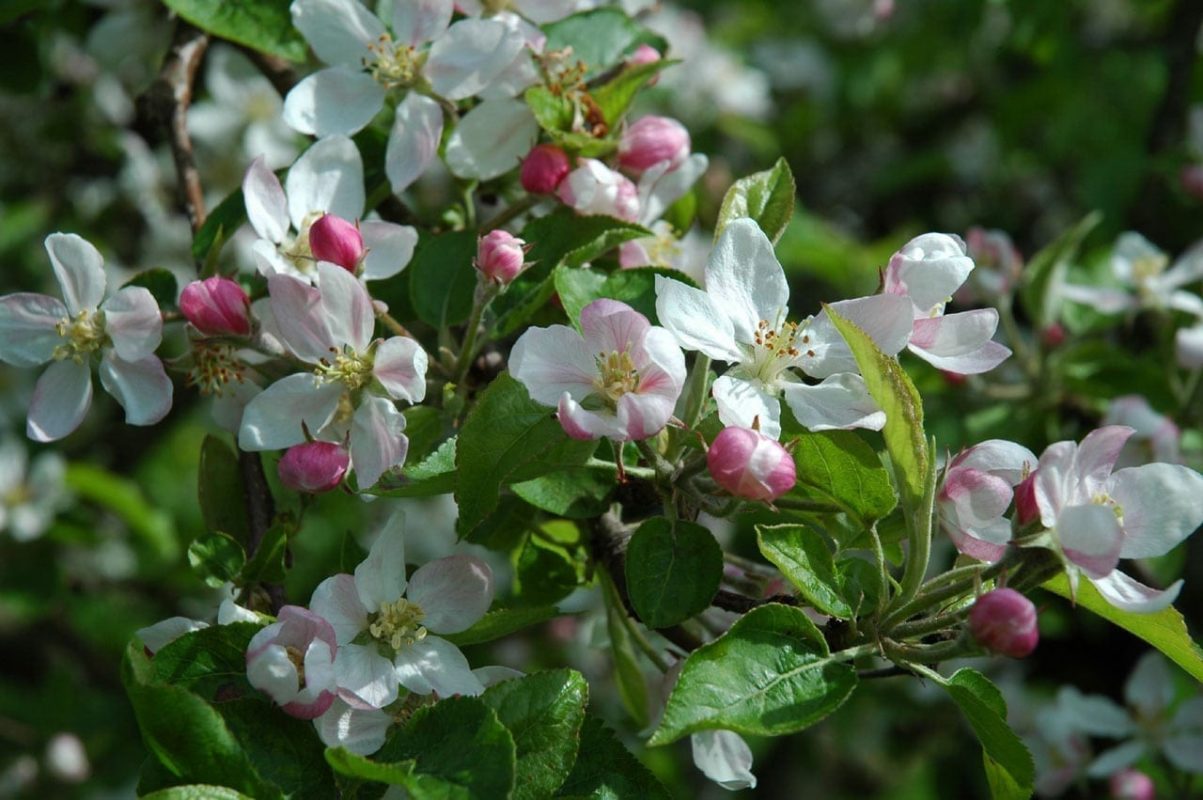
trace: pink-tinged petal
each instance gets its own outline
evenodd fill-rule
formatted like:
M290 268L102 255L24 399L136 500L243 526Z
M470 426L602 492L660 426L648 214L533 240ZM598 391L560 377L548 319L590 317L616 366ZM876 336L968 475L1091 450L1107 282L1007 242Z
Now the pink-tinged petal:
M640 210L639 221L645 226L659 219L670 206L687 193L705 172L710 162L704 154L692 154L682 163L646 184L641 180L639 185L640 197Z
M961 467L949 470L939 494L940 503L949 503L955 511L958 520L970 527L989 522L1003 515L1011 504L1013 493L1011 485L1005 479L971 468Z
M1174 700L1175 693L1174 678L1164 657L1155 651L1151 651L1142 656L1125 683L1124 690L1125 701L1129 707L1138 711L1139 715L1147 719L1153 719L1167 711Z
M318 363L324 358L328 358L336 344L328 327L320 291L299 278L284 274L269 276L268 287L272 316L277 330L285 345L299 358L310 363Z
M1056 290L1059 297L1089 306L1102 313L1117 313L1129 310L1134 310L1139 307L1139 300L1124 290L1118 289L1070 284L1061 284Z
M135 632L135 636L141 641L146 649L152 654L188 633L208 627L208 623L181 616L177 616L166 619L147 627L139 629Z
M292 661L287 650L282 645L270 644L253 652L248 651L246 669L248 682L255 688L267 694L277 705L285 705L295 699L300 687L300 680L296 666ZM270 626L264 631L269 631L275 626Z
M621 396L617 403L616 424L624 433L624 440L637 441L646 439L657 434L665 427L672 416L676 399L654 394L627 393Z
M391 400L379 397L365 397L353 417L350 439L350 452L358 486L361 490L373 487L385 472L404 463L408 450L408 439L403 433L406 422L404 415L399 411Z
M362 709L354 708L342 700L336 698L330 708L314 722L320 739L327 747L342 747L354 753L365 756L373 754L383 746L389 729L393 723L392 715L377 709Z
M377 220L369 220L360 223L360 230L367 252L364 259L363 280L379 280L391 277L401 272L411 260L418 238L415 228Z
M435 694L441 697L460 695L476 696L483 692L484 687L472 672L469 663L457 647L444 639L431 635L400 650L395 657L394 664L400 684L416 694Z
M408 599L422 608L425 613L422 625L435 634L452 634L467 630L485 614L492 602L494 595L492 571L484 561L472 556L455 555L427 563L413 573L407 593Z
M904 289L913 302L916 310L924 315L931 309L945 303L966 279L974 267L973 261L967 257L964 242L958 237L940 233L927 233L914 238L892 256L887 271L887 284L894 282L893 290Z
M376 612L384 603L393 603L404 594L407 586L405 563L405 549L403 529L404 517L400 511L394 511L372 545L366 558L355 569L355 587L359 601L369 612Z
M62 341L55 326L68 315L66 306L56 298L34 293L18 293L0 297L0 361L19 367L32 367L51 360L54 350Z
M343 393L343 386L335 383L324 383L312 374L302 373L288 376L276 382L254 397L245 407L239 438L239 446L244 449L257 451L283 449L306 441L305 428L314 436L323 429L333 417Z
M909 344L940 356L954 356L973 352L991 339L998 325L998 311L992 308L969 311L936 317L915 320Z
M331 343L341 351L347 344L355 353L364 353L371 341L375 322L375 316L371 298L363 284L349 272L341 267L327 262L319 262L318 267L321 310L321 317L330 333Z
M278 244L284 240L289 228L289 219L287 211L287 201L284 190L275 174L267 166L261 156L252 162L243 179L242 188L248 218L255 232L262 238L274 244Z
M431 47L424 71L435 93L452 100L459 100L477 94L491 83L514 59L525 44L521 35L508 29L503 23L490 20L464 19L450 26Z
M305 223L321 213L330 213L348 220L354 220L362 216L365 200L363 169L362 159L355 144L347 136L331 136L320 140L307 149L290 168L285 181L290 217L294 227L299 231L303 229Z
M523 158L537 141L539 132L538 124L526 103L520 100L508 98L496 98L483 101L460 120L448 139L445 151L445 160L451 172L460 178L486 180L495 178L519 167Z
M1136 432L1128 426L1105 426L1092 431L1083 438L1078 447L1075 465L1075 475L1086 491L1091 494L1103 487L1111 473L1127 440Z
M829 305L840 315L866 332L884 353L894 356L905 346L911 334L913 322L912 307L907 298L887 294L836 302ZM859 369L850 349L824 309L814 319L805 333L809 340L797 345L802 352L796 363L811 377L822 379L841 372L858 373Z
M55 441L71 433L78 427L90 406L92 395L91 373L88 363L77 364L69 359L52 363L38 379L30 403L27 420L27 434L30 439L41 442Z
M514 4L521 14L536 24L541 25L559 20L576 12L580 6L575 0L519 0Z
M638 367L641 377L638 389L639 394L652 394L668 399L674 404L682 391L686 378L686 370L684 356L673 334L663 328L651 327L644 336L641 345L632 351L632 358Z
M116 354L126 361L136 361L152 355L162 341L162 317L158 304L147 288L126 286L104 302L105 330L110 337Z
M1033 491L1043 527L1048 528L1055 528L1057 516L1063 506L1075 498L1068 497L1071 488L1069 484L1075 479L1074 471L1077 451L1077 445L1070 441L1061 441L1048 446L1039 458L1038 467L1033 478Z
M324 683L333 676L332 665L333 656L316 642L308 650L304 659L306 686L301 689L293 701L282 706L284 712L298 719L311 720L318 718L330 708L336 698L332 689L318 688L313 682L318 675Z
M1057 519L1056 532L1062 551L1069 561L1080 568L1092 579L1102 578L1115 570L1119 560L1123 539L1123 533L1113 511L1107 506L1091 504L1071 507L1062 510Z
M996 563L1005 555L1008 544L1012 537L1010 522L1002 517L970 529L956 526L955 521L943 521L942 528L948 535L954 546L961 554L988 563Z
M780 401L759 383L730 376L724 374L714 382L712 389L720 420L724 425L758 429L763 434L774 439L779 439L781 433L780 418Z
M1011 351L1006 347L990 340L977 349L966 353L950 356L940 355L913 345L909 348L912 353L936 367L946 372L961 375L981 374L994 368L1010 357Z
M1193 773L1203 773L1203 697L1196 696L1185 701L1178 707L1171 723L1170 733L1163 743L1163 751L1171 763L1179 769Z
M385 156L385 170L394 194L401 194L422 175L436 158L444 124L442 108L435 100L411 91L397 107L393 124L390 130Z
M340 646L334 663L334 671L339 689L349 691L365 704L380 709L398 699L398 687L397 675L392 663L377 650L375 643L365 645L347 644Z
M347 574L337 574L324 580L315 588L309 604L311 611L326 620L334 630L338 645L343 646L348 644L361 632L367 629L367 611L359 598L354 577Z
M705 271L706 291L720 310L730 321L737 341L751 344L760 321L765 321L775 329L783 320L789 297L789 291L783 270L774 252L772 244L756 223L750 219L736 219L725 228L711 252Z
M597 355L578 332L565 326L555 325L546 328L529 328L515 343L509 360L510 374L525 386L532 399L544 405L553 406L559 404L562 395L567 393L577 400L582 400L596 389L595 383L598 378Z
M1126 558L1149 558L1166 554L1188 537L1203 523L1203 475L1185 466L1159 463L1119 470L1112 476L1110 494L1121 510L1124 539L1121 557Z
M622 352L630 350L632 346L640 342L651 326L646 317L637 312L625 303L609 299L600 299L594 301L581 310L580 317L580 326L585 340L591 351L601 353Z
M621 426L613 415L586 410L565 391L558 404L557 418L566 434L572 438L582 441L606 437L616 441L628 441L627 431Z
M695 732L690 738L692 755L695 766L709 779L724 789L731 791L756 788L757 777L752 773L753 755L747 743L736 733L724 730Z
M386 31L383 23L357 0L295 0L291 5L292 22L308 42L319 59L328 64L342 64L359 68L370 44L375 44Z
M1164 590L1159 590L1143 585L1118 570L1115 570L1103 577L1090 579L1094 586L1109 604L1124 611L1139 613L1154 613L1170 606L1178 595L1183 585L1182 579L1177 581Z
M89 242L75 234L54 233L47 237L44 244L63 295L66 307L72 316L83 310L92 310L97 308L104 296L106 282L103 267L103 258L97 249Z
M803 426L812 431L862 429L879 430L885 425L886 415L871 397L861 375L849 372L833 374L816 385L788 383L783 387L784 397L795 417Z
M373 375L392 397L412 403L419 403L424 399L426 392L426 374L428 367L428 356L416 341L408 337L393 337L384 341L377 347L373 364Z
M164 369L162 362L155 356L149 356L133 361L126 361L112 351L108 351L100 364L99 375L103 388L118 401L125 411L126 422L131 425L145 426L155 424L164 418L170 410L173 396L173 384Z
M437 39L447 28L450 22L454 7L452 0L403 0L393 4L393 30L396 37L400 42L415 46Z
M737 342L733 324L716 299L706 292L672 279L656 276L655 281L657 317L662 325L673 334L683 349L698 351L714 359L737 364L745 357Z
M1011 487L1017 484L1036 468L1038 458L1024 446L1006 440L992 439L980 443L962 452L949 463L949 470L958 467L983 471L1004 479Z

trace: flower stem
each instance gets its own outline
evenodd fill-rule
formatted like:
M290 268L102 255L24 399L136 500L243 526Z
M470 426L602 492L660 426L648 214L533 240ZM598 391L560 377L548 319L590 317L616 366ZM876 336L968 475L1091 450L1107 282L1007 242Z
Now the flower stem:
M935 456L934 438L929 441L928 452L929 469L924 486L924 493L917 508L907 508L908 547L900 591L895 599L896 605L905 605L914 598L926 574L930 559L937 468ZM904 484L900 477L899 483ZM904 492L904 497L909 493Z
M388 313L384 311L377 310L376 315L378 320L395 335L414 338L412 334L398 321Z
M497 288L489 283L482 281L478 286L475 296L473 308L466 327L463 343L452 373L452 379L456 386L462 388L476 350L476 343L483 315L497 294Z

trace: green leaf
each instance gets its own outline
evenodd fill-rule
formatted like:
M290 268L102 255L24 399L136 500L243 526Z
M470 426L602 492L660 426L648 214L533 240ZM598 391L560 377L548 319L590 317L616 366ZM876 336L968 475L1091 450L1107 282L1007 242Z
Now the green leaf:
M371 491L371 494L394 497L422 497L448 493L454 490L456 482L455 462L457 447L457 437L452 437L444 442L432 453L417 464L406 465L402 471L403 483L398 486L391 483L385 488Z
M616 486L613 474L586 468L559 471L532 480L513 484L510 489L525 501L538 508L560 517L575 519L595 518L606 510L609 496Z
M198 495L200 507L206 528L213 533L221 532L229 535L239 542L245 543L249 535L249 526L239 463L237 455L223 440L209 433L202 442L198 471Z
M1032 795L1035 776L1035 768L1031 755L1022 742L1006 723L1006 705L999 691L982 673L966 668L958 670L951 678L944 679L933 671L924 671L934 680L940 682L960 708L982 745L985 768L992 796L996 800L1025 800Z
M477 273L473 265L477 245L475 233L471 231L456 231L424 238L420 241L409 269L411 296L415 311L422 321L438 329L465 323L472 311L474 294L477 284Z
M1102 221L1102 214L1095 210L1038 252L1030 259L1023 272L1023 282L1019 294L1025 309L1041 330L1057 320L1057 298L1053 288L1060 282L1088 234Z
M442 635L443 638L461 647L493 641L520 630L545 622L563 614L553 605L515 608L499 608L489 611L473 626L459 633Z
M876 452L856 433L849 431L826 431L804 434L792 440L798 484L820 499L831 501L859 519L864 527L888 515L897 504L892 483Z
M241 0L237 2L222 0L162 0L166 6L194 25L217 36L248 47L295 62L305 61L307 46L300 34L292 25L289 9L289 0Z
M520 238L533 244L527 259L535 265L522 277L530 279L538 274L540 280L561 264L571 267L578 267L597 258L627 241L651 236L652 232L641 226L605 215L578 215L570 208L562 207L549 214L531 221L524 227Z
M343 748L330 748L325 751L326 762L339 774L363 780L396 785L404 785L411 780L415 762L410 760L382 763L351 752Z
M247 220L244 197L240 188L227 196L214 208L210 211L201 227L194 236L191 248L192 257L198 262L209 263L215 258L214 248L219 247L231 238L234 234Z
M141 287L147 289L161 308L175 307L179 291L175 275L165 268L152 268L138 273L123 285L126 287Z
M525 91L523 97L540 127L549 133L570 131L572 127L574 112L573 103L561 93L555 93L544 86L533 86Z
M194 572L208 585L214 588L219 588L228 582L235 581L246 562L246 555L241 545L229 536L223 533L205 534L193 541L187 551L188 560Z
M67 468L65 484L77 498L89 501L111 512L123 521L129 529L153 555L158 561L171 562L178 558L179 547L171 517L148 502L138 485L129 479L118 476L97 465L85 463L72 463Z
M248 758L263 778L281 788L290 800L326 800L336 796L334 777L323 757L324 748L314 731L312 722L291 717L265 700L255 697L221 701L215 705L227 727L240 742Z
M265 533L256 551L243 568L241 575L241 583L246 586L259 582L279 582L284 580L286 572L284 561L288 543L289 525L281 523L272 526Z
M592 91L592 97L601 110L607 125L613 128L623 117L638 92L663 69L679 62L675 60L660 59L653 62L625 67L616 77Z
M607 628L610 641L609 653L614 662L614 677L621 700L634 725L641 730L650 723L648 688L635 648L631 633L627 626L629 618L615 586L603 570L598 577L603 590L607 617Z
M696 282L681 272L663 267L641 267L617 270L611 273L590 269L574 269L561 266L554 272L555 284L566 314L574 324L578 324L580 312L587 305L600 298L614 299L628 304L655 324L657 320L655 305L655 277L662 276L696 287Z
M589 75L601 69L615 64L642 44L649 44L662 53L667 51L667 44L664 39L647 30L617 8L601 8L573 15L542 27L548 38L545 47L547 52L572 47L572 58L584 62L589 68Z
M516 749L516 783L513 800L536 800L550 796L566 779L576 759L588 696L588 685L580 673L568 668L537 673L521 678L504 681L487 689L481 699L496 712L499 720L510 730Z
M524 606L551 604L564 597L582 583L584 570L583 558L559 543L548 541L539 536L529 535L521 547L512 554L514 569L514 592L519 602Z
M1077 589L1075 603L1150 644L1177 664L1198 681L1203 682L1203 652L1190 636L1183 615L1172 606L1154 613L1134 613L1121 610L1109 604L1088 581L1080 581ZM1068 581L1063 573L1042 584L1042 588L1067 599L1071 598Z
M254 800L254 798L232 789L222 786L194 784L183 786L178 786L160 790L141 796L142 800Z
M730 730L741 734L776 736L800 731L826 717L848 698L858 683L855 669L838 655L831 655L823 637L801 608L767 603L742 616L722 637L699 648L688 657L666 706L660 724L648 743L660 746L701 730Z
M617 150L618 144L617 140L606 138L598 138L588 133L575 131L551 131L547 133L554 143L569 153L577 156L591 158L601 158L609 155Z
M584 464L596 447L596 442L569 439L553 416L553 410L530 400L525 388L508 374L504 372L481 394L461 430L456 453L456 464L459 472L455 495L459 508L457 528L461 537L466 536L496 509L503 484L530 480L541 475Z
M790 582L813 607L826 614L843 619L853 617L854 609L846 602L840 577L837 572L832 553L820 534L802 525L758 525L756 528L760 552L771 562L778 567Z
M594 800L671 800L671 795L649 770L619 742L614 733L597 717L588 714L582 726L578 756L570 774L555 796L562 798L590 798Z
M852 351L871 397L886 414L886 423L882 432L885 443L909 507L914 508L921 503L930 469L928 447L923 428L923 408L917 389L896 359L884 354L864 331L838 314L833 307L825 306L829 317Z
M775 244L785 230L793 214L796 190L795 180L788 164L784 158L780 158L771 169L750 175L735 182L726 193L721 206L715 231L715 241L733 219L752 218Z
M211 701L221 691L228 693L232 688L246 694L252 691L246 677L246 653L250 640L263 626L249 622L238 622L225 625L214 625L188 633L169 643L157 652L151 662L154 680L187 689Z
M642 523L630 539L625 560L625 575L628 595L636 613L647 627L660 628L672 626L705 610L718 590L723 568L722 551L712 534L704 526L681 520L671 521L663 517L654 517Z

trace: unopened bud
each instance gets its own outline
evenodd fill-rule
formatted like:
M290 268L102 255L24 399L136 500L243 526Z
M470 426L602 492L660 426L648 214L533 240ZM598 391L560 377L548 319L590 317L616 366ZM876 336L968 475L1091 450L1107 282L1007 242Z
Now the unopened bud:
M1016 520L1021 528L1039 519L1041 515L1035 493L1035 472L1032 472L1014 488L1014 499L1016 510Z
M682 124L673 119L659 116L644 116L625 130L620 141L618 155L620 166L633 171L642 172L657 164L668 161L674 168L689 156L691 143L689 134Z
M571 170L571 163L566 153L560 148L551 144L541 144L533 147L521 164L520 181L525 190L534 194L552 194Z
M354 274L365 253L363 240L357 225L332 214L325 214L309 227L309 244L311 252L316 259L329 262L342 267Z
M350 461L348 452L338 444L321 441L313 441L294 446L287 450L278 465L278 473L283 486L296 491L315 494L331 490L338 486L348 470Z
M1028 598L1013 589L1001 588L984 594L975 601L969 616L969 629L974 639L989 651L1015 658L1021 658L1030 654L1036 647L1039 637L1036 608Z
M643 66L643 65L660 61L662 57L661 53L649 44L641 44L627 59L627 65L634 67ZM659 81L659 74L656 74L647 81L646 86L653 86Z
M249 297L238 283L224 277L213 277L189 283L182 291L179 302L181 313L201 333L210 336L235 335L245 336L250 334Z
M1109 780L1110 793L1113 800L1155 800L1156 794L1155 784L1147 774L1131 768L1114 773Z
M502 230L495 230L480 238L475 266L485 279L503 285L509 285L525 266L525 242Z
M775 440L749 428L727 427L716 437L707 454L707 465L716 482L733 495L753 500L772 501L794 487L796 479L796 469L793 459L783 446Z

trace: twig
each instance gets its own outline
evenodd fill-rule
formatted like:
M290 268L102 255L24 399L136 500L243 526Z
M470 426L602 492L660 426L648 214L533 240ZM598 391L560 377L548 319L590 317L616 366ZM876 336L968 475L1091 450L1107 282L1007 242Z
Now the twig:
M724 589L719 589L711 602L711 606L738 613L745 613L763 605L775 603L793 606L801 605L800 601L794 596L783 594L776 594L764 599L754 598Z

